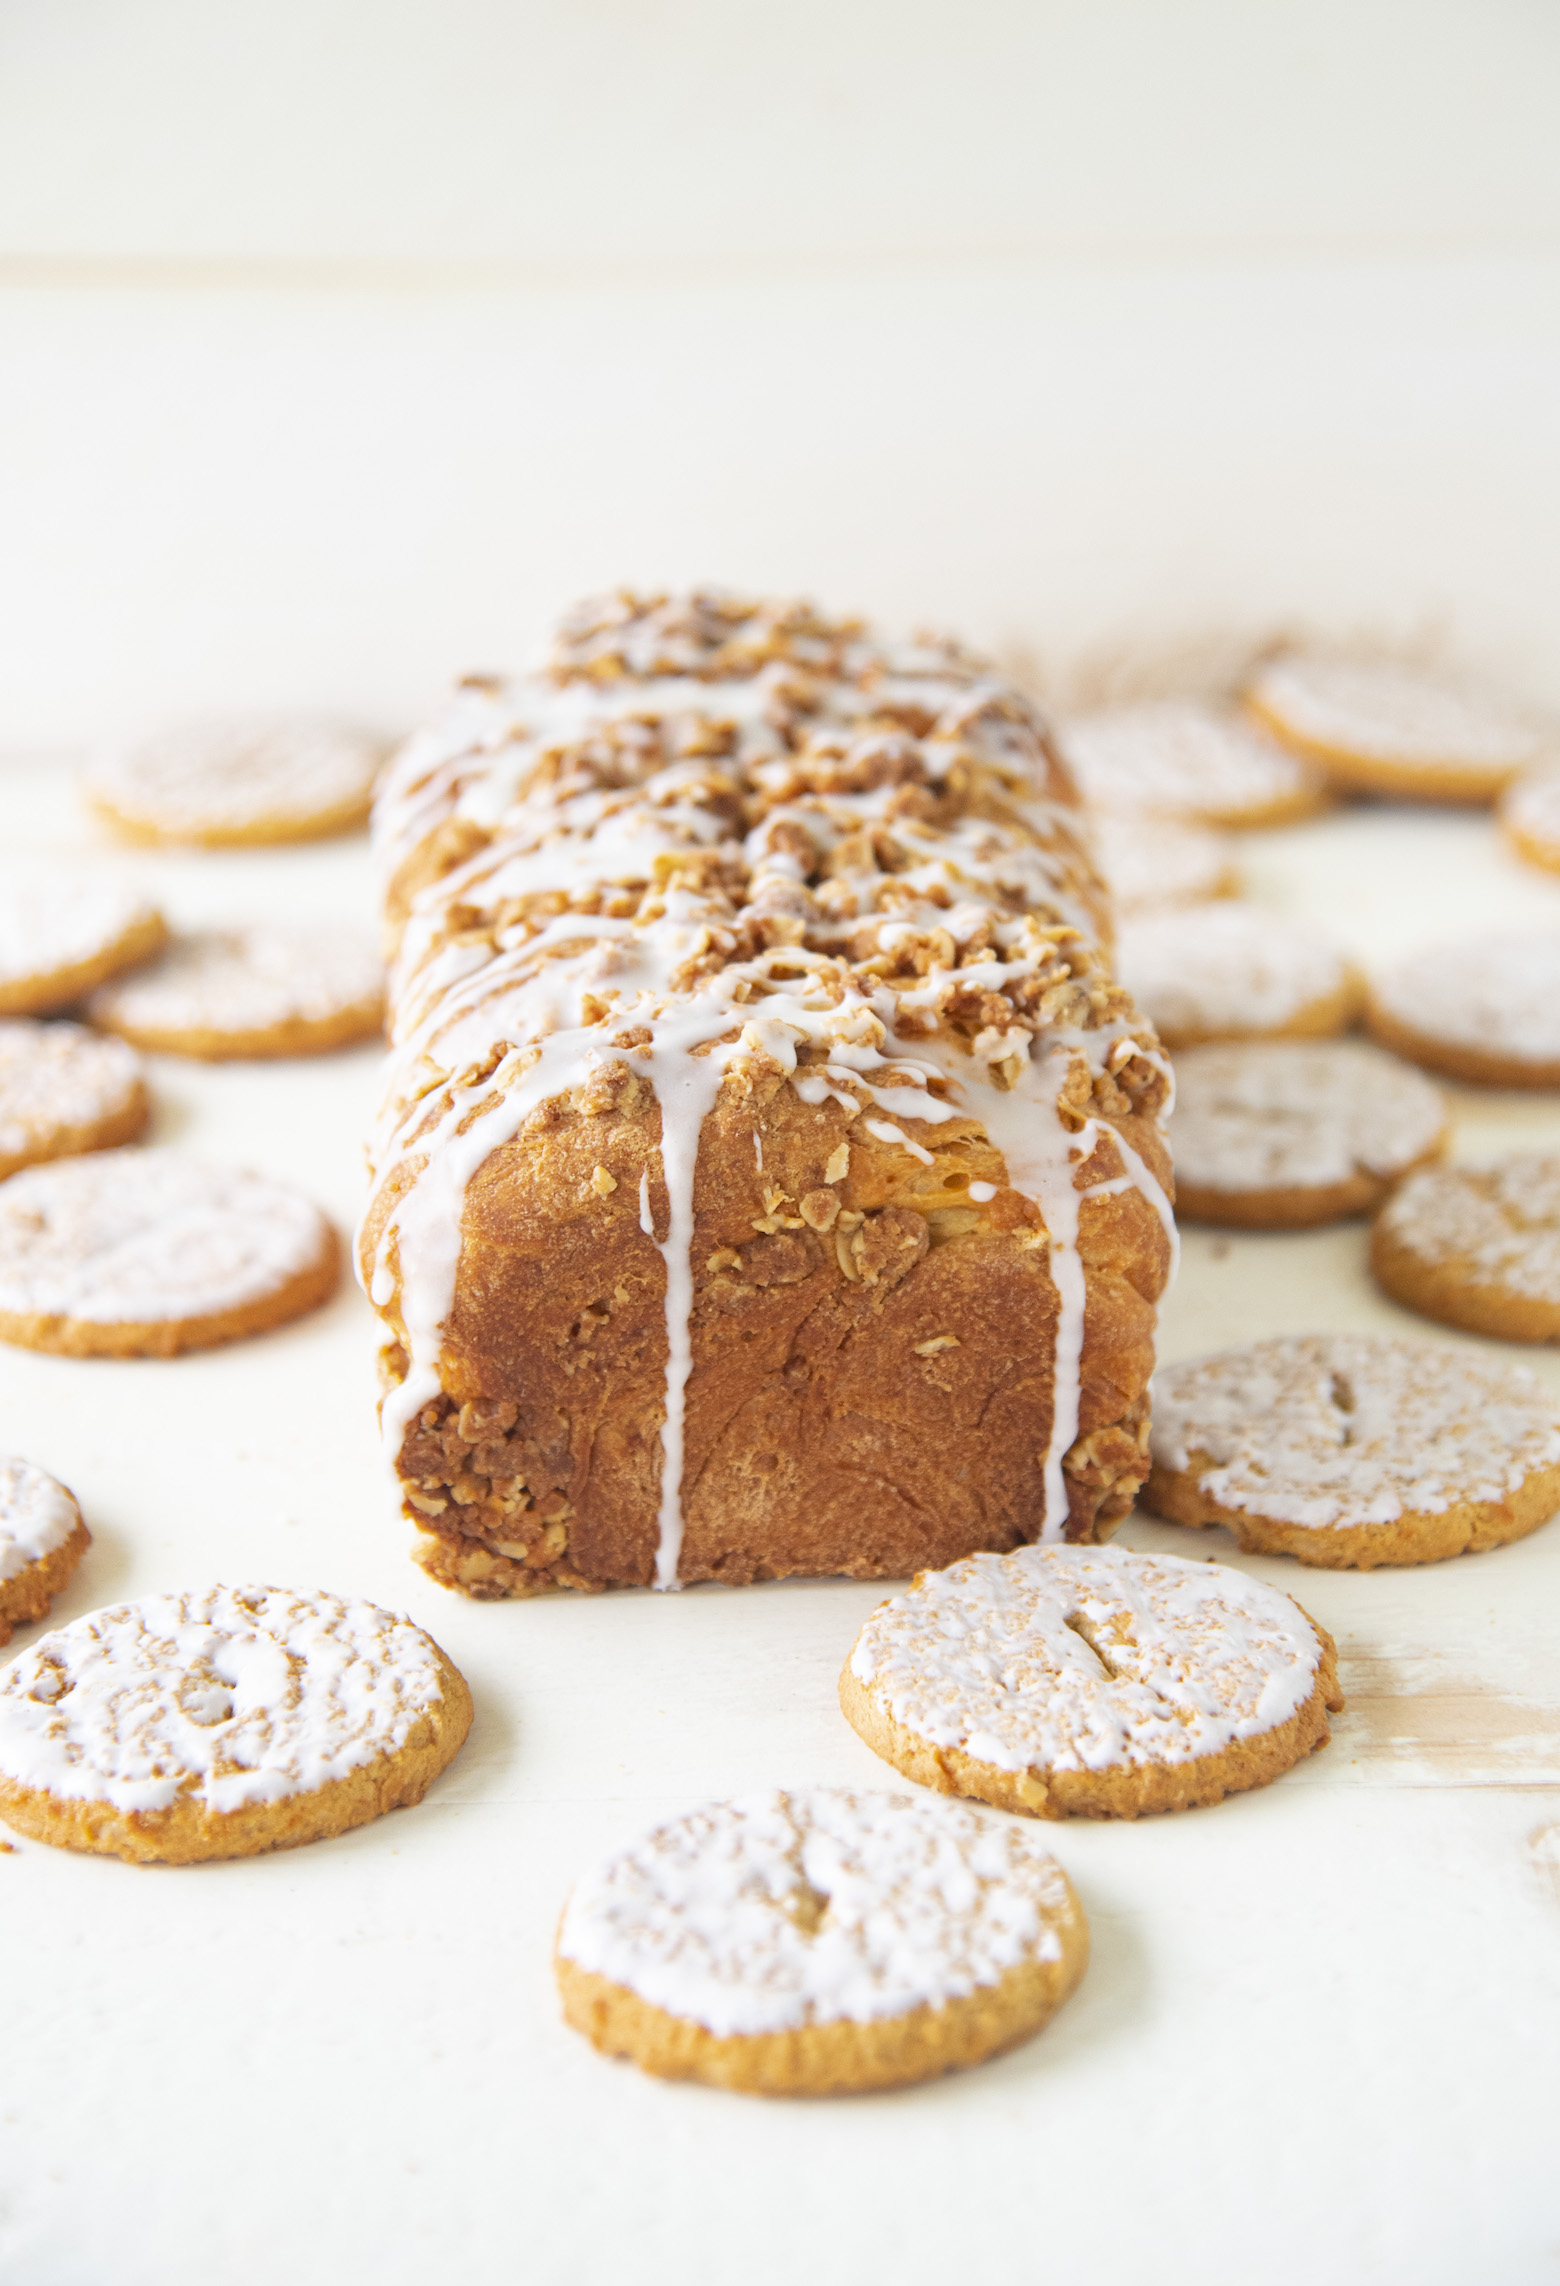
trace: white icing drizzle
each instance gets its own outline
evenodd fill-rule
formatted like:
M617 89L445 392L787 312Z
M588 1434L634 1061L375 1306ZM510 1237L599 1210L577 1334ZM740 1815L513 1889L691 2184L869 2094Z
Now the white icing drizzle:
M47 1156L71 1131L93 1128L123 1112L136 1097L142 1073L138 1057L123 1042L99 1038L79 1025L64 1022L42 1023L23 1020L0 1022L0 1160Z
M1560 933L1536 930L1474 934L1466 930L1455 940L1423 948L1395 963L1373 982L1373 997L1383 1013L1426 1038L1504 1056L1517 1063L1560 1063Z
M1310 1621L1284 1593L1232 1568L1111 1548L1024 1548L1005 1556L984 1554L918 1577L911 1590L879 1607L863 1628L849 1665L901 1725L928 1741L1004 1770L1091 1771L1196 1760L1276 1728L1295 1714L1315 1688L1322 1647Z
M721 2037L774 2033L842 2021L869 2022L954 2000L995 1984L1020 1962L1061 1958L1057 1924L1073 1912L1065 1877L1032 1825L939 1799L819 1788L757 1794L701 1807L654 1829L579 1882L565 1907L557 1944L562 1957Z
M1368 1335L1278 1337L1158 1371L1154 1380L1152 1450L1155 1463L1181 1473L1197 1467L1199 1489L1224 1507L1304 1527L1323 1529L1391 1524L1405 1513L1442 1513L1457 1503L1503 1501L1534 1471L1560 1464L1560 1408L1530 1372L1439 1345Z
M393 1461L412 1418L440 1393L439 1361L459 1268L461 1200L471 1176L541 1102L579 1089L607 1064L627 1063L657 1095L669 1224L657 1238L642 1171L639 1222L666 1264L667 1369L656 1583L675 1585L680 1536L684 1401L691 1364L693 1182L702 1123L734 1064L767 1057L808 1102L834 1101L876 1138L931 1166L937 1154L903 1125L977 1116L1045 1217L1059 1297L1056 1422L1046 1472L1049 1534L1066 1522L1062 1461L1077 1432L1085 1292L1072 1161L1109 1134L1126 1173L1095 1193L1141 1188L1172 1235L1170 1206L1141 1157L1098 1120L1068 1138L1053 1095L1079 1055L1095 1073L1162 1064L1128 1012L1086 1018L1096 913L1074 808L1041 788L1045 753L1021 702L947 651L891 657L859 640L849 670L812 674L798 699L795 668L778 661L754 677L511 685L460 700L446 738L415 743L391 770L378 833L392 868L451 816L494 838L415 897L391 979L393 1060L373 1161L380 1187L397 1186L365 1274L376 1307L399 1310L408 1370L383 1409L386 1449ZM933 824L904 791L983 771L1006 806ZM996 1012L974 1038L948 1037L945 1012L961 996ZM871 718L897 705L915 714L916 737ZM739 838L732 819L759 817Z
M1399 1174L1432 1151L1446 1127L1445 1098L1427 1077L1365 1042L1342 1041L1239 1041L1198 1046L1177 1053L1178 1099L1168 1132L1178 1176L1189 1185L1232 1194L1338 1185L1364 1171L1383 1178Z
M34 1465L16 1457L0 1456L0 1584L13 1578L63 1545L81 1522L75 1498L54 1478Z
M263 1299L318 1263L328 1243L328 1227L318 1209L294 1190L263 1176L209 1165L170 1148L105 1151L27 1168L0 1185L0 1310L16 1316L52 1316L99 1324L138 1324L215 1315Z
M189 1593L160 1595L98 1611L42 1637L0 1676L0 1775L65 1800L104 1802L120 1812L164 1812L183 1797L219 1814L316 1790L399 1748L444 1695L435 1646L410 1620L369 1603L317 1591L217 1586Z

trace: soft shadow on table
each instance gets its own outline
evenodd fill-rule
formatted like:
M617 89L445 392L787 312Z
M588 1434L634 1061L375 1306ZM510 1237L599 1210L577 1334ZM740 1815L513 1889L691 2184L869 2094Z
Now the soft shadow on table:
M992 2095L1017 2095L1026 2088L1074 2069L1081 2058L1092 2060L1123 2036L1135 2034L1148 1997L1150 1966L1133 1917L1092 1908L1086 1885L1079 1885L1085 1911L1090 1913L1091 1959L1081 1985L1041 2033L1004 2055L966 2072L901 2091L848 2101L935 2104L955 2082L962 2084L976 2076Z

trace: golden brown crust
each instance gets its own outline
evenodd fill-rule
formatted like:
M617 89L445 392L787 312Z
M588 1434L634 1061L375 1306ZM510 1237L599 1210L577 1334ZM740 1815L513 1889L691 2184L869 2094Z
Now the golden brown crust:
M1282 1024L1264 1027L1195 1027L1157 1026L1163 1045L1173 1051L1216 1041L1332 1038L1348 1030L1356 1022L1364 1002L1365 984L1358 972L1349 967L1337 989L1306 1003Z
M1381 1044L1407 1060L1460 1081L1483 1086L1538 1089L1560 1088L1560 1062L1521 1059L1447 1040L1415 1030L1390 1013L1374 998L1366 1007L1366 1028Z
M1368 793L1472 806L1490 805L1517 773L1517 766L1436 768L1365 754L1309 738L1295 731L1281 714L1268 708L1256 693L1247 693L1243 704L1256 722L1293 752L1317 764L1340 791Z
M168 933L160 913L148 913L139 918L108 946L91 957L62 968L0 983L0 1016L46 1015L70 1006L100 984L148 958L163 947Z
M371 1001L361 1002L319 1018L292 1017L285 1022L252 1030L200 1027L164 1027L140 1025L106 1013L91 1017L98 1030L112 1032L138 1048L209 1061L271 1059L321 1054L379 1036L383 1022L383 996L377 994Z
M1060 1959L1022 1961L994 1984L959 1999L865 2022L841 2020L774 2034L718 2036L691 2019L670 2014L614 1981L584 1969L555 1950L555 1972L566 2021L606 2054L625 2057L656 2077L696 2080L742 2093L799 2096L840 2095L915 2084L973 2065L1012 2048L1040 2031L1080 1982L1088 1961L1090 1936L1081 1907L1068 1883L1068 1911L1053 1926L1062 1943Z
M1560 1465L1530 1473L1516 1492L1499 1501L1457 1501L1444 1512L1406 1511L1392 1522L1320 1528L1279 1521L1224 1506L1202 1491L1200 1476L1214 1464L1206 1453L1193 1452L1185 1472L1155 1465L1140 1495L1141 1505L1170 1522L1193 1527L1220 1525L1231 1531L1244 1553L1289 1555L1315 1568L1361 1569L1429 1563L1506 1544L1532 1532L1560 1508Z
M453 1759L469 1731L474 1709L465 1679L435 1645L442 1694L401 1747L318 1789L228 1812L211 1812L187 1795L163 1812L124 1812L102 1802L67 1800L0 1776L0 1820L29 1837L80 1852L114 1856L136 1864L186 1864L247 1857L329 1838L418 1801Z
M1466 1265L1456 1260L1429 1262L1378 1220L1372 1231L1371 1268L1379 1284L1395 1300L1433 1320L1503 1339L1537 1344L1560 1340L1560 1304L1536 1296L1516 1294L1503 1286L1478 1282Z
M172 830L123 813L99 793L89 795L90 808L121 838L141 846L261 846L310 841L356 830L366 824L371 806L371 793L365 792L348 800L307 811L279 811L240 826L222 825Z
M69 1581L91 1541L90 1532L78 1512L77 1521L65 1541L6 1580L0 1580L0 1648L8 1643L16 1626L30 1623L46 1616L52 1599Z
M0 1180L26 1167L61 1157L80 1155L137 1141L145 1131L150 1119L150 1102L144 1083L137 1075L117 1110L100 1119L75 1126L59 1125L25 1151L12 1154L0 1153Z
M779 1074L732 1076L706 1121L695 1192L694 1291L681 1579L738 1583L802 1572L889 1578L1034 1538L1044 1519L1043 1459L1051 1435L1057 1294L1032 1203L1007 1186L977 1209L968 1184L1002 1179L1002 1159L972 1119L921 1127L935 1165L855 1132L837 1104L806 1105ZM666 1355L664 1260L638 1224L638 1170L649 1164L651 1214L665 1228L655 1098L621 1066L604 1078L596 1108L550 1102L484 1165L466 1193L462 1275L446 1340L445 1397L415 1421L400 1454L412 1520L447 1546L423 1561L436 1577L484 1597L595 1583L644 1585L654 1575ZM1153 1361L1154 1304L1168 1271L1169 1243L1153 1207L1131 1190L1083 1203L1078 1244L1089 1280L1078 1437L1068 1457L1069 1538L1091 1540L1126 1514L1147 1466L1145 1390ZM809 1227L790 1203L816 1197L831 1156L849 1139L851 1171L832 1190L859 1225L847 1234ZM1121 1112L1119 1125L1168 1186L1169 1165L1153 1122ZM1123 1172L1108 1131L1075 1175L1080 1191ZM798 1228L754 1231L777 1192ZM395 1198L388 1189L368 1217L365 1256Z
M0 1311L0 1341L53 1354L78 1357L169 1357L269 1331L320 1306L333 1295L340 1280L341 1248L333 1227L324 1223L321 1247L316 1259L267 1295L224 1311L181 1319L108 1323L51 1315Z
M904 1775L934 1791L978 1799L1000 1809L1050 1819L1077 1816L1130 1818L1214 1804L1229 1794L1268 1784L1329 1740L1328 1713L1342 1710L1333 1638L1312 1619L1321 1650L1315 1687L1305 1704L1288 1720L1259 1737L1236 1741L1218 1753L1177 1762L1125 1764L1100 1769L1007 1771L953 1747L938 1747L898 1722L873 1686L857 1679L848 1658L839 1680L841 1711L868 1746Z

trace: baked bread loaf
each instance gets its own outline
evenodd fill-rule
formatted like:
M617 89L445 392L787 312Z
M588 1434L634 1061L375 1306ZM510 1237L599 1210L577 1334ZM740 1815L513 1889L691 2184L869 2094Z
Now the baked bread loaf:
M1170 1170L1159 1127L1169 1076L1154 1035L1108 972L1108 917L1073 788L1029 702L954 644L893 644L801 605L621 595L579 608L522 680L474 682L391 766L376 809L393 953L388 1077L359 1252L360 1277L385 1324L383 1432L433 1576L477 1594L828 1573L891 1577L1039 1539L1093 1540L1127 1512L1144 1472L1154 1313L1171 1261Z

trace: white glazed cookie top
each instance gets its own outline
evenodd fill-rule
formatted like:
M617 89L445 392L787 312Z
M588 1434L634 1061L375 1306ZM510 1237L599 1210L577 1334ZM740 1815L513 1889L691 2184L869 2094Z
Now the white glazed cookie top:
M1382 1012L1413 1031L1436 1040L1534 1063L1560 1061L1560 934L1535 930L1479 936L1467 933L1456 940L1423 949L1395 963L1373 982L1373 996Z
M1456 679L1437 677L1396 663L1292 654L1273 661L1255 676L1248 695L1301 740L1345 754L1420 768L1516 770L1538 759L1545 742L1539 730L1503 698Z
M383 755L378 742L359 730L329 722L240 719L180 725L101 756L85 776L86 792L129 821L162 832L242 831L276 819L305 819L355 803L367 806Z
M21 1459L4 1455L0 1460L0 1583L10 1579L63 1545L80 1523L79 1509L71 1494L48 1473Z
M120 941L155 917L155 909L143 896L116 885L71 877L58 879L7 879L0 886L0 985L10 985L68 970L101 957Z
M1489 1167L1458 1166L1424 1169L1404 1183L1384 1207L1378 1226L1383 1234L1430 1266L1454 1265L1469 1284L1503 1289L1512 1295L1560 1303L1560 1157L1517 1153Z
M1270 1731L1293 1717L1314 1691L1322 1647L1311 1622L1283 1592L1229 1567L1110 1548L1026 1547L1006 1556L982 1554L917 1578L910 1591L879 1607L862 1630L849 1667L900 1725L930 1742L1007 1771L1092 1771L1194 1760Z
M1313 1529L1393 1523L1405 1513L1441 1513L1463 1501L1501 1501L1535 1471L1560 1464L1560 1408L1530 1372L1429 1343L1368 1335L1290 1336L1258 1342L1200 1361L1160 1369L1154 1380L1152 1451L1156 1464L1185 1473L1199 1454L1213 1465L1198 1469L1200 1489L1225 1507Z
M1104 813L1145 813L1238 823L1243 813L1258 813L1309 795L1318 784L1314 772L1270 738L1232 714L1191 701L1162 701L1108 709L1073 718L1063 725L1059 739L1086 802Z
M1355 1041L1253 1041L1209 1044L1182 1051L1176 1056L1177 1102L1169 1132L1177 1175L1189 1184L1230 1193L1329 1186L1348 1181L1361 1171L1388 1177L1412 1165L1434 1147L1446 1124L1445 1102L1433 1082L1384 1052Z
M1195 903L1220 896L1228 888L1235 871L1232 845L1226 836L1192 825L1129 814L1101 815L1091 822L1097 857L1118 913Z
M294 1022L320 1022L378 1002L383 990L383 967L374 946L352 929L328 924L290 929L259 927L232 932L206 931L177 936L153 963L93 994L88 1010L95 1021L147 1031L260 1032Z
M1070 1910L1066 1878L1030 1828L936 1798L820 1789L759 1794L703 1807L653 1830L579 1883L567 1904L557 1942L561 1956L674 2015L694 2020L719 2037L772 2033L844 2020L866 2022L953 2000L995 1983L1020 1962L1061 1957L1053 1922Z
M1162 1032L1270 1032L1294 1020L1304 1009L1345 989L1348 965L1328 940L1305 923L1232 902L1178 912L1147 914L1127 921L1119 932L1117 973L1138 1004Z
M60 1131L94 1127L122 1110L133 1095L140 1076L139 1058L124 1042L102 1038L71 1022L0 1021L0 1158L47 1148Z
M1505 825L1513 832L1539 845L1560 846L1560 766L1541 764L1520 776L1508 787L1500 801L1500 814Z
M0 1186L0 1310L12 1315L54 1316L101 1324L139 1324L211 1316L261 1300L317 1264L328 1243L328 1226L316 1206L292 1189L259 1175L205 1164L170 1149L126 1149L61 1160L23 1170Z
M0 1777L60 1798L103 1802L124 1813L164 1811L185 1796L216 1815L313 1791L399 1749L443 1694L434 1644L414 1623L367 1602L317 1591L217 1587L152 1597L98 1611L41 1638L0 1676Z

